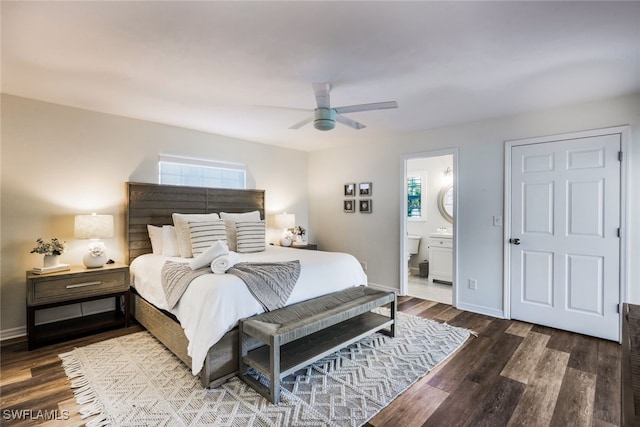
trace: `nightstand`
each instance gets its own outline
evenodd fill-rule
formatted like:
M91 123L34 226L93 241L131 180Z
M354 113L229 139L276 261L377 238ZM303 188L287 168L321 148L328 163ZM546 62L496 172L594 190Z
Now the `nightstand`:
M30 271L26 272L27 288L27 325L28 349L31 350L40 346L81 336L91 333L119 327L128 327L130 322L129 267L124 264L106 264L103 268L88 269L83 266L73 266L70 270L48 274L36 275ZM116 307L114 311L89 315L35 326L35 314L37 310L80 303L110 297L116 298Z
M293 245L293 243L290 247L292 248L299 249L313 250L317 250L318 246L317 244L313 244L297 245Z

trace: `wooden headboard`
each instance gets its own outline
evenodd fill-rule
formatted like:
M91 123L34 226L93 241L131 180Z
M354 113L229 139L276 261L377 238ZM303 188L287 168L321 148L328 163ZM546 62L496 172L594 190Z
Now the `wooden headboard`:
M126 219L128 263L134 260L137 256L152 252L151 244L148 234L147 225L173 225L172 213L199 214L225 212L248 212L258 210L264 220L265 190L243 190L154 184L127 182L127 200Z

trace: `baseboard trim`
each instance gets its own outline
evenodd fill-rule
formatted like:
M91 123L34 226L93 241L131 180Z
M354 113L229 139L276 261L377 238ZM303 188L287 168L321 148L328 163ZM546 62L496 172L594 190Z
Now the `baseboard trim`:
M11 328L11 329L0 330L0 341L3 341L15 338L26 336L26 326L22 326L22 327Z
M455 308L462 310L485 315L498 318L505 318L504 313L502 310L492 308L488 307L471 304L460 302L459 301Z

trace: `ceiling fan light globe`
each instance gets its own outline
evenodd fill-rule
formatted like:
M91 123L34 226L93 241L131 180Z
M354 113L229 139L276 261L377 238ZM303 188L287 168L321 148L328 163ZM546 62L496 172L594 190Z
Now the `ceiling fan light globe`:
M317 130L326 131L331 130L335 128L335 122L334 120L326 119L319 119L314 121L314 126Z
M326 131L331 130L335 128L335 122L336 114L335 110L331 109L323 108L317 108L314 113L314 127L319 130Z

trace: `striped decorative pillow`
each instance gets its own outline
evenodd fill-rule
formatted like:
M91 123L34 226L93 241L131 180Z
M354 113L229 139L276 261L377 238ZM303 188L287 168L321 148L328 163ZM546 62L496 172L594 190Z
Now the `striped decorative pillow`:
M246 222L235 222L236 232L236 236L237 252L241 253L258 252L265 250L265 225L264 221L250 221Z
M232 251L237 251L236 238L236 231L235 222L244 222L261 221L260 211L251 211L253 212L238 213L234 213L220 212L220 218L224 220L227 226L227 236L229 249Z
M217 213L205 214L187 214L173 213L172 217L177 236L178 248L180 252L180 256L184 258L189 258L193 257L191 249L189 223L196 222L206 222L221 219Z
M202 253L214 243L219 240L227 242L226 229L225 224L223 220L218 219L218 220L195 222L189 222L190 237L193 256L196 256Z

